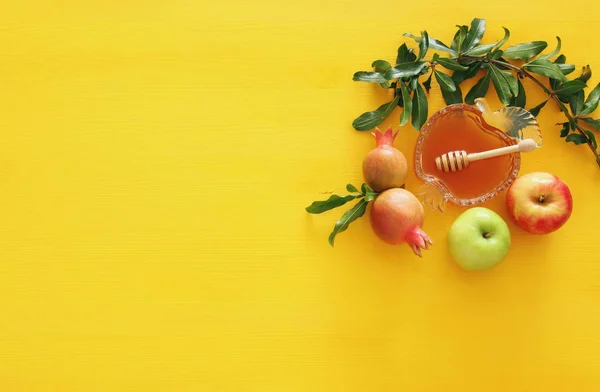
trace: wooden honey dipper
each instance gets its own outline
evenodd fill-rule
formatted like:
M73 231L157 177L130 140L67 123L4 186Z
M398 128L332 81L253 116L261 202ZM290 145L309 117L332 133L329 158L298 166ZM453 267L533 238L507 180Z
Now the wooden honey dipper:
M532 139L525 139L514 145L481 152L467 154L465 150L459 151L452 151L435 158L436 167L439 171L446 172L451 172L461 171L469 166L471 162L490 158L517 152L531 152L537 148L537 143Z

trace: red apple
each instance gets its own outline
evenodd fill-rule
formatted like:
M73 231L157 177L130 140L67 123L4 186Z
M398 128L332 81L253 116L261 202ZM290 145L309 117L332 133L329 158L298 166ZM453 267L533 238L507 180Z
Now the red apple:
M567 185L553 174L542 172L532 172L518 178L509 189L506 198L506 202L511 218L519 227L532 234L548 234L560 228L569 218L572 212L573 204L571 193Z

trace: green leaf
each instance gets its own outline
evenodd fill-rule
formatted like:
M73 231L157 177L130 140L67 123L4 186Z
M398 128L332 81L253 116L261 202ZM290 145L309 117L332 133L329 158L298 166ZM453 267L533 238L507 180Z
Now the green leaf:
M581 118L581 120L582 120L588 124L596 129L600 130L600 120L595 120L591 118L587 118L587 117L585 118Z
M323 201L317 201L313 202L310 206L306 207L306 211L312 214L319 214L341 206L352 200L353 200L361 195L349 195L345 196L331 195L327 200Z
M587 130L585 130L585 132L588 137L592 143L594 150L597 150L598 146L597 143L595 136L591 131Z
M591 77L592 74L591 69L588 64L582 68L582 73L577 79L587 83L587 82Z
M526 102L526 94L523 84L522 86L521 80L517 78L518 88L518 92L517 96L512 98L511 102L511 106L525 108Z
M443 73L436 70L434 70L435 77L438 83L442 89L446 89L450 92L454 92L456 91L456 87L454 82L451 77Z
M367 203L375 199L378 195L378 193L367 187L367 190L365 194L365 200Z
M577 145L583 144L587 143L587 138L584 136L580 134L572 133L565 138L566 142L572 142Z
M544 59L549 60L553 57L559 54L561 49L561 40L559 36L556 36L557 40L557 46L553 52L537 57L540 59Z
M453 49L458 53L462 53L463 43L466 38L468 31L468 26L464 25L460 26L456 25L459 29L455 35L455 36L452 42L451 47Z
M571 73L575 70L575 65L571 64L557 64L557 65L563 74L563 75L567 75Z
M487 56L489 60L496 60L500 58L503 54L503 51L499 49L495 49L495 50L488 54L488 56Z
M559 67L555 64L547 60L543 59L536 59L523 65L524 68L528 71L544 76L557 79L561 81L567 81L566 77L563 74Z
M583 90L586 86L586 84L579 80L573 80L571 81L563 82L558 85L554 92L558 94L569 95L576 93Z
M387 82L387 79L379 72L369 72L359 71L361 72L356 72L353 77L353 81L373 82L378 83L382 83Z
M479 43L485 32L486 28L486 23L484 19L474 18L471 23L471 27L467 33L465 38L462 44L462 50L465 51L473 48L477 44Z
M486 54L490 52L497 44L497 42L489 44L479 45L478 45L464 52L463 54L469 56L478 56Z
M463 99L462 98L462 92L459 85L457 83L456 85L456 91L452 92L442 89L441 88L442 95L446 104L446 105L450 105L458 103L462 103Z
M353 121L352 125L356 130L363 131L371 130L381 123L382 121L390 115L397 105L401 95L396 95L393 101L387 103L382 105L377 109L373 111L364 113Z
M566 62L566 58L564 55L560 55L555 59L554 63L558 66L563 74L563 75L567 75L571 73L575 70L575 66L572 64L565 64ZM541 55L538 59L543 59Z
M408 61L405 60L408 54L408 48L406 44L404 42L398 49L397 53L396 64L401 64Z
M496 44L495 48L500 48L507 42L510 37L510 32L507 28L503 27L505 34L503 38Z
M383 73L389 69L391 68L391 64L388 61L384 60L377 60L372 63L372 67L374 68L376 72Z
M329 242L331 246L333 246L336 235L344 231L348 228L349 224L356 220L364 215L368 202L363 198L358 201L353 208L344 213L342 217L336 222L333 230L329 237Z
M413 103L412 114L412 125L416 130L420 130L422 126L425 122L427 118L428 114L428 105L427 98L420 84L418 84L413 96L412 105Z
M442 42L436 39L430 37L429 40L429 47L432 49L449 53L450 54L454 57L456 56L456 52L450 48ZM422 38L420 37L415 36L409 33L404 33L403 35L411 38L417 42L417 43L421 43Z
M441 65L446 68L450 70L459 71L466 71L470 68L461 64L456 60L447 58L438 58L436 61Z
M453 73L452 78L457 86L465 80L475 77L483 65L483 61L478 61L469 65L468 71L457 71Z
M470 105L473 105L476 98L484 97L486 95L489 88L491 74L492 73L488 72L473 86L467 94L465 98L465 102Z
M490 68L491 78L499 98L501 102L505 105L509 105L510 103L511 95L515 95L518 94L518 87L516 81L511 73L500 71L497 67L490 63Z
M579 114L583 108L584 104L584 93L583 91L579 91L571 96L569 102L572 113L576 115L580 115Z
M522 43L507 48L504 52L504 57L515 59L527 60L537 55L543 51L547 46L547 42L543 41L532 41L534 42Z
M400 126L404 126L410 120L412 109L412 103L410 95L406 86L404 83L400 82L400 86L402 94L402 98L404 103L404 108L402 113L400 117Z
M359 192L359 191L355 186L351 184L347 184L346 186L346 190L349 192Z
M418 77L412 77L410 80L409 86L409 90L412 91L413 91L418 87L416 87L418 83Z
M562 138L566 137L569 133L571 128L570 129L570 124L569 122L565 122L564 124L563 122L563 126L560 132L560 137Z
M583 106L580 112L575 114L583 116L590 114L596 110L598 106L600 98L600 82L590 93Z
M425 88L426 92L429 93L431 88L431 84L433 73L432 71L426 81L422 83L424 88Z
M413 63L406 63L397 65L387 70L384 75L384 79L390 80L398 78L403 78L412 76L417 75L421 72L426 65L426 62L417 62Z
M533 108L532 108L528 110L533 116L537 117L542 108L545 106L548 100L546 100L541 103Z
M429 39L427 31L423 31L422 34L422 38L420 43L419 44L419 54L416 60L416 61L420 61L423 59L427 52L429 47Z

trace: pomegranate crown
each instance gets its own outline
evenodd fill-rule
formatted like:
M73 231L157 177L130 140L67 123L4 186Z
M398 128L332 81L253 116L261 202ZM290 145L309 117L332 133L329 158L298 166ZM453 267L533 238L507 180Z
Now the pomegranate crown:
M391 126L385 131L385 133L381 132L377 127L375 133L372 133L373 137L376 139L376 143L378 147L380 146L387 145L391 146L393 143L397 134L398 134L398 130L394 133Z

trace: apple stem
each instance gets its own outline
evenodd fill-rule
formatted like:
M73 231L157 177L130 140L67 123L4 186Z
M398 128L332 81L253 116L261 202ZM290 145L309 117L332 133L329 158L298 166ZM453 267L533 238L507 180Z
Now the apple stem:
M545 197L545 195L543 194L541 195L540 195L539 199L538 199L540 203L544 203Z
M487 239L491 237L494 233L495 232L487 232L489 233L485 233L484 232L483 237Z

